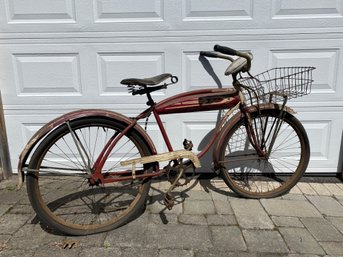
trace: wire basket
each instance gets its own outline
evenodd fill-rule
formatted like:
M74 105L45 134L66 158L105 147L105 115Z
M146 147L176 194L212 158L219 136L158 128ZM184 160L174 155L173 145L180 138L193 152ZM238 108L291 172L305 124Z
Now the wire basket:
M246 98L252 105L263 102L277 103L284 102L286 97L287 100L310 94L313 80L312 77L312 72L316 67L278 67L266 71L255 76L245 77L240 78L239 81L243 86L243 92Z

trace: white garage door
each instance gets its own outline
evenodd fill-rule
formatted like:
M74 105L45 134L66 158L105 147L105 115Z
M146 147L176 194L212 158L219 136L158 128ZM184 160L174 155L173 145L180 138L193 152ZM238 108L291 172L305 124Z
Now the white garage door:
M63 113L80 108L103 108L118 111L130 116L138 113L145 105L146 99L129 95L119 81L127 77L146 77L165 72L172 73L180 78L178 85L156 95L154 100L160 100L180 92L207 87L227 86L230 82L222 75L227 63L221 60L209 60L219 79L213 78L198 59L198 51L210 49L216 43L243 50L249 50L254 53L253 72L259 72L275 66L312 65L317 67L314 74L315 83L311 95L290 103L298 112L298 117L302 120L310 138L312 155L308 172L337 173L340 149L342 144L343 106L343 0L240 0L144 0L1 0L0 6L0 83L3 98L12 162L15 168L19 153L32 134L45 123ZM183 138L192 138L194 143L202 145L204 136L213 128L218 113L208 112L203 114L182 115L162 117L176 148L181 148ZM166 150L154 123L149 129L159 151Z

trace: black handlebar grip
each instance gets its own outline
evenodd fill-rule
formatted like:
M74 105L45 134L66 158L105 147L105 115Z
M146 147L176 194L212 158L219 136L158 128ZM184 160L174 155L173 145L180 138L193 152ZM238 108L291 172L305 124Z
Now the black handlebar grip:
M231 48L223 46L217 45L214 46L214 51L215 51L225 54L233 56L236 56L237 55L237 51Z
M200 56L202 56L214 58L218 58L218 54L213 52L203 51L201 51L200 54Z

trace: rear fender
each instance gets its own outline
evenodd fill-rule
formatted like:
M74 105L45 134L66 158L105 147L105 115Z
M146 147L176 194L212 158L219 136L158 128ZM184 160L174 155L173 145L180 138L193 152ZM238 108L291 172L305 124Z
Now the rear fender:
M220 133L218 140L213 151L213 158L214 170L217 171L220 169L220 165L219 161L220 155L220 150L226 135L235 124L241 119L242 115L243 114L239 111L230 119ZM268 103L264 104L260 104L259 107L255 106L248 106L246 110L250 113L257 112L255 111L261 110L272 109L276 109L281 110L282 106L278 104L275 104ZM294 114L296 113L293 109L285 105L284 110L289 113Z
M65 114L53 120L46 124L35 133L25 146L19 157L18 168L18 182L17 189L20 189L22 187L25 177L23 168L27 166L29 157L32 151L39 142L46 136L55 129L67 121L71 121L87 117L100 117L117 120L127 125L131 124L136 121L121 114L114 112L106 110L92 109L82 109ZM145 140L151 150L152 154L156 154L156 149L151 139L142 127L137 124L132 128L138 132L141 137Z

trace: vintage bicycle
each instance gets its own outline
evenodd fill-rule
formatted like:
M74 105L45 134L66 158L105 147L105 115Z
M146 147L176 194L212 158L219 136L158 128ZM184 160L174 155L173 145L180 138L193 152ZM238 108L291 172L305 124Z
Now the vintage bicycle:
M222 88L212 88L187 92L176 95L157 103L153 99L152 92L167 88L178 82L177 77L170 74L163 74L150 78L140 79L134 78L121 80L121 84L126 85L131 95L146 95L148 108L133 119L112 111L91 109L75 111L61 116L42 127L30 140L21 154L18 168L21 185L26 175L27 194L33 207L40 219L48 226L70 235L83 235L107 231L123 225L135 218L144 210L152 178L165 174L171 184L164 197L164 203L169 209L173 207L174 201L171 191L176 187L186 184L190 180L185 171L200 168L200 159L213 147L213 169L238 196L249 198L267 198L279 196L289 191L298 181L306 170L310 155L309 140L302 124L292 115L296 112L286 105L287 100L309 94L311 89L313 67L288 67L274 68L255 76L250 74L252 54L217 45L212 52L200 52L200 56L225 59L231 62L225 72L226 76L232 76L234 87ZM169 114L209 111L226 110L216 125L212 138L200 153L192 153L193 141L185 139L183 143L184 149L174 150L160 117ZM167 153L157 153L153 142L146 131L151 114L155 119L168 149ZM145 130L138 122L145 120Z

